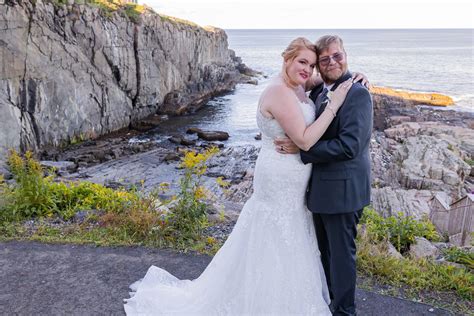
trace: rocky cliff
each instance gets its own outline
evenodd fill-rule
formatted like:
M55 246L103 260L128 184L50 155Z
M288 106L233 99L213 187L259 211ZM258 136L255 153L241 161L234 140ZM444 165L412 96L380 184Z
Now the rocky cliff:
M59 5L40 0L5 0L4 4L0 5L0 126L0 156L2 161L7 148L36 149L48 144L56 145L78 138L90 138L129 126L134 122L158 111L178 113L196 108L213 96L232 89L242 77L237 69L242 69L240 62L228 48L227 37L223 30L203 27L161 16L149 10L145 10L138 21L116 12L105 16L100 8L87 5Z

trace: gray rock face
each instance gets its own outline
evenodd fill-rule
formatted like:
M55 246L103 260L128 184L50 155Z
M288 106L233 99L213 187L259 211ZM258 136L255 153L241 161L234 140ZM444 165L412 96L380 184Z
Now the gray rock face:
M460 158L461 157L448 148L448 142L429 136L420 135L419 137L408 137L403 145L396 154L397 159L401 164L400 174L402 186L412 189L428 189L441 190L449 188L449 191L457 191L458 196L462 188L465 177L470 174L470 166Z
M7 148L25 149L29 148L36 149L48 144L55 145L78 138L90 138L126 127L138 120L160 111L178 113L196 109L214 95L231 90L241 77L237 67L239 63L233 52L228 49L227 36L223 30L212 28L207 29L163 18L149 10L142 14L141 22L135 24L127 18L116 13L109 18L102 17L98 8L85 5L72 5L56 6L42 1L10 0L0 7L0 115L0 156L4 156Z
M447 192L454 198L459 198L464 195L464 181L470 175L471 167L464 160L474 154L474 130L467 128L447 126L430 122L422 123L404 123L384 131L387 136L399 142L394 153L394 163L399 171L398 178L401 186L408 189L431 190L437 190Z
M383 134L379 131L374 132L371 147L373 178L373 188L372 204L375 209L387 215L399 212L419 218L424 214L428 214L430 209L429 201L436 193L445 193L448 199L452 201L460 198L470 191L469 177L471 172L471 166L465 161L474 156L474 130L466 127L450 126L437 122L407 122L403 116L390 120L399 124L384 130Z
M432 198L433 194L430 190L401 189L395 189L391 187L386 187L382 188L372 188L372 199L371 204L374 209L384 216L389 216L394 215L400 212L407 216L413 216L414 218L421 219L423 214L428 215L430 210L429 201Z

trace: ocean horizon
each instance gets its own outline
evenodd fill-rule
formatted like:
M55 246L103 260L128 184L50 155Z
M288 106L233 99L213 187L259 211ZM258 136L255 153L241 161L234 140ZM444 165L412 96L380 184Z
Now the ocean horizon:
M416 92L438 93L450 96L454 99L455 105L447 109L467 111L474 111L474 29L224 29L228 35L229 46L250 68L260 71L269 76L274 76L279 72L281 65L281 53L292 39L302 35L313 41L325 34L338 34L344 41L344 45L348 55L349 70L366 74L372 84L397 89Z

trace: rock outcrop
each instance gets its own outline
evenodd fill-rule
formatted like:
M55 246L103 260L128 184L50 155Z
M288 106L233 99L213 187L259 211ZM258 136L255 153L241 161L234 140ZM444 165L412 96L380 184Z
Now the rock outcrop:
M2 126L0 136L0 156L4 156L6 148L27 149L36 149L48 144L56 145L76 139L93 138L131 125L141 119L158 112L181 113L194 110L213 96L232 90L242 77L238 69L248 70L228 47L227 36L223 30L215 28L203 28L193 24L162 17L150 10L145 11L138 22L117 13L105 18L99 8L86 5L55 5L44 0L7 0L0 8L0 122Z
M463 112L451 110L439 110L435 107L429 106L423 106L428 104L418 103L419 107L415 101L408 100L398 97L380 94L373 94L374 108L374 128L380 131L403 122L423 122L428 121L442 123L446 125L453 126L467 127L473 129L474 129L474 112Z
M474 156L474 131L472 127L474 113L467 113L451 111L437 111L432 109L415 106L409 101L404 101L397 97L374 95L375 130L372 136L371 149L373 183L372 206L381 213L388 215L399 212L419 218L429 213L430 209L429 201L436 194L442 193L447 203L460 198L474 189L471 164Z
M451 97L437 93L424 93L403 91L385 87L377 87L375 86L370 89L371 93L384 95L401 98L405 100L413 101L419 103L432 105L439 106L446 106L453 105L454 101Z

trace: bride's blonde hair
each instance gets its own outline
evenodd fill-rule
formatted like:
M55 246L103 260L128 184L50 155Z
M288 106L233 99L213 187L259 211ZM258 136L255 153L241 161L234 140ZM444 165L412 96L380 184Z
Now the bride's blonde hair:
M284 64L288 61L291 61L295 59L300 51L304 49L308 49L312 51L316 56L316 48L314 44L306 38L302 37L298 37L290 42L286 49L281 54L284 60L282 68L282 75L283 79L288 86L294 88L298 85L292 81L287 72L287 68Z

